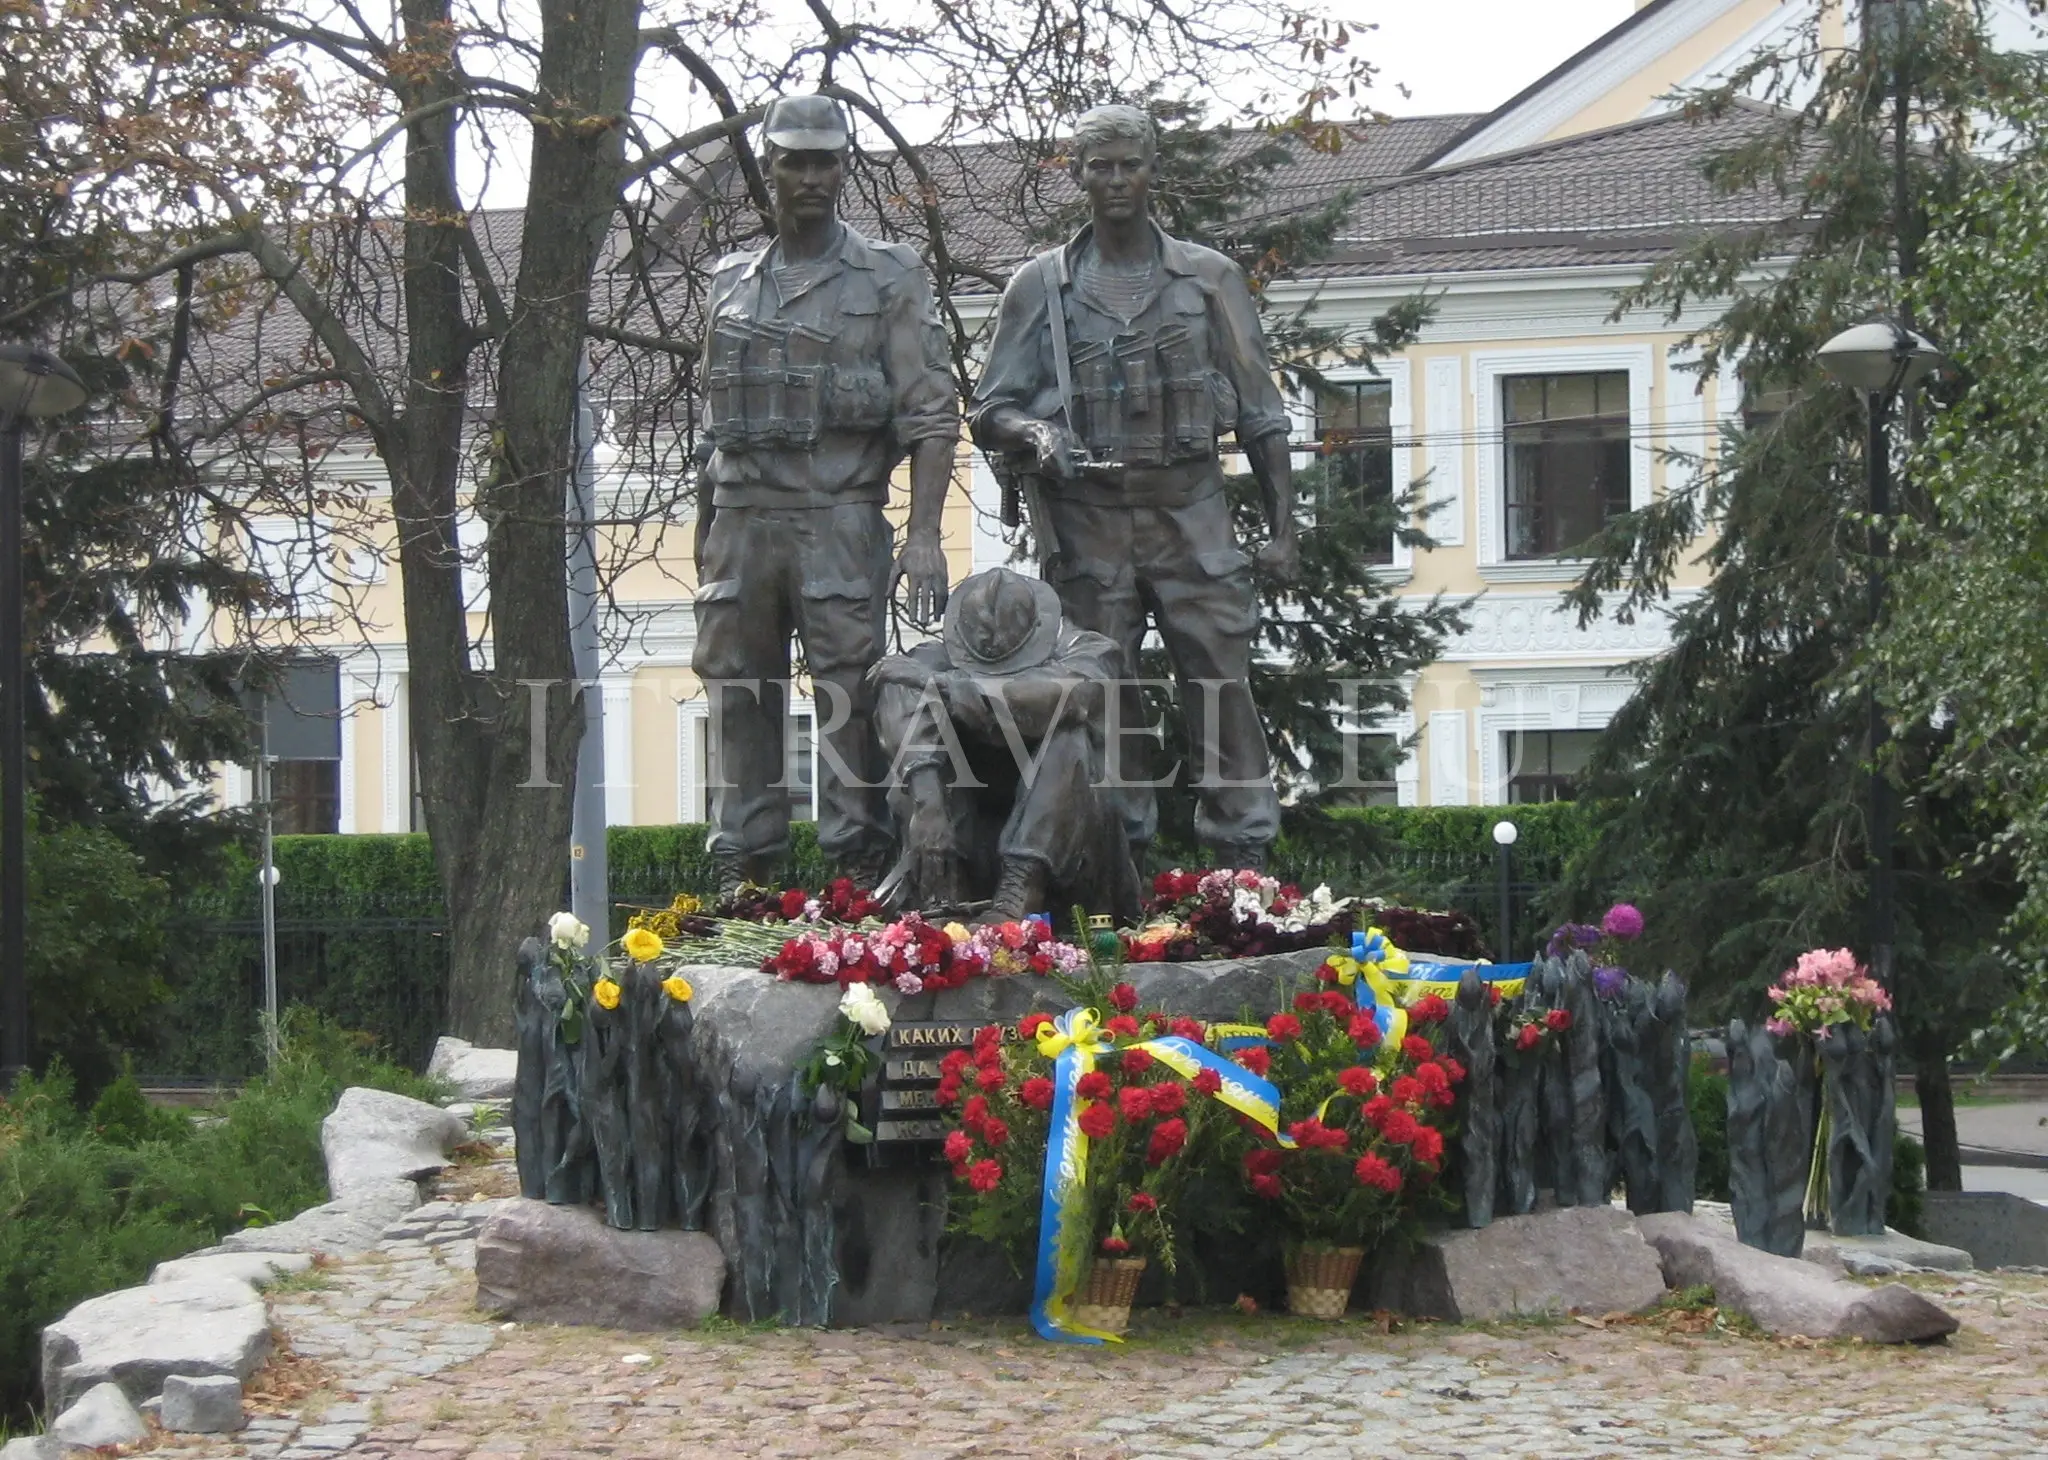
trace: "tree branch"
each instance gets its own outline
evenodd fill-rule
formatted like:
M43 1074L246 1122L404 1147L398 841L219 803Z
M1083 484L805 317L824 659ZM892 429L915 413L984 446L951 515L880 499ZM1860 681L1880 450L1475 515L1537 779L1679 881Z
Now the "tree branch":
M656 336L593 322L586 323L585 330L590 337L624 345L653 350L686 359L695 359L700 351L700 342L694 338Z
M739 134L759 120L765 110L764 106L755 106L676 138L645 156L625 171L621 184L627 185L640 180L660 168L672 164L675 159L710 141Z
M680 63L704 86L723 115L729 119L740 115L740 110L727 84L709 62L687 44L673 26L641 33L643 44L660 46L663 52ZM753 150L742 132L733 136L734 155L748 189L749 196L764 221L772 217L773 204Z

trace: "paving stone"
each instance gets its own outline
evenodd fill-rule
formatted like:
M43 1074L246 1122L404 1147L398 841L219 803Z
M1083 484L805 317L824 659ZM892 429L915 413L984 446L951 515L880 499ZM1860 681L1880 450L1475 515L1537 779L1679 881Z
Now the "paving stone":
M241 1383L231 1376L192 1376L172 1375L165 1380L160 1412L161 1421L167 1430L191 1433L230 1433L241 1429L244 1424Z

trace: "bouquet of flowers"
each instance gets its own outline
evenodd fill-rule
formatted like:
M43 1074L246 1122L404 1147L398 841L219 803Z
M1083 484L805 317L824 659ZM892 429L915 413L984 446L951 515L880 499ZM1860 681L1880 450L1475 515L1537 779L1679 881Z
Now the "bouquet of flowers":
M1553 931L1546 947L1546 956L1554 959L1563 957L1575 950L1585 950L1592 965L1592 976L1595 992L1602 998L1613 999L1621 994L1629 975L1626 965L1627 945L1641 937L1645 924L1641 912L1630 903L1616 903L1609 908L1598 925L1566 922Z
M630 927L620 940L595 957L586 953L592 931L569 911L554 914L548 923L549 957L562 976L567 998L559 1021L564 1040L572 1045L580 1040L590 1003L610 1014L622 1003L625 981L631 971L645 966L658 973L667 967L667 976L660 980L660 991L676 1004L687 1004L695 994L690 982L673 966L678 962L658 934L645 927Z
M1891 1009L1891 998L1847 949L1815 950L1805 951L1768 992L1774 1010L1765 1027L1775 1036L1827 1040L1837 1025L1849 1024L1868 1032L1878 1015ZM1818 1119L1805 1206L1809 1226L1826 1228L1830 1220L1828 1148L1831 1137L1832 1118L1825 1086L1825 1064L1819 1074L1822 1088L1817 1092Z
M858 887L850 878L839 877L815 892L797 886L778 890L747 885L712 909L713 918L761 923L823 923L853 925L885 916L888 909L874 898L870 890Z
M880 1057L879 1041L893 1022L885 1004L869 982L847 985L840 999L836 1029L815 1047L802 1072L803 1088L812 1099L812 1117L823 1122L842 1120L847 1140L857 1144L871 1143L874 1134L856 1120L859 1095L866 1077Z
M1296 887L1250 869L1173 870L1157 875L1145 910L1147 925L1126 939L1125 956L1133 961L1182 961L1205 957L1248 957L1314 947L1351 931L1350 899L1335 899L1324 885L1305 895Z
M1069 975L1087 964L1084 950L1052 937L1048 923L1035 919L969 928L955 922L940 927L913 913L883 927L846 928L825 924L788 938L762 961L761 968L789 981L842 984L889 982L905 995L958 987L974 976Z

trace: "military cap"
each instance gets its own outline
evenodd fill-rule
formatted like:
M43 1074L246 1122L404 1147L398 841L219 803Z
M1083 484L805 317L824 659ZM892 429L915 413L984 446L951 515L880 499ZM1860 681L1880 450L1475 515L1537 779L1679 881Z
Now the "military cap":
M763 141L788 151L838 151L848 147L850 139L845 117L838 103L829 97L814 94L779 97L769 105L763 121Z

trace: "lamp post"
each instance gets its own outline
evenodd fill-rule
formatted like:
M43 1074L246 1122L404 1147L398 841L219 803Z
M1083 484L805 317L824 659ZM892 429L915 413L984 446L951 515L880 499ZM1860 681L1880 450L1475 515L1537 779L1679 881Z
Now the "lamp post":
M57 357L28 346L0 342L0 1095L5 1093L28 1062L28 1007L25 960L26 893L24 696L25 666L22 554L22 431L25 420L69 412L83 403L88 393L81 378Z
M1499 944L1500 961L1504 963L1512 961L1512 913L1510 887L1511 867L1511 849L1518 837L1518 828L1514 822L1503 819L1492 826L1492 837L1496 844Z
M1868 600L1869 622L1874 630L1881 620L1886 592L1890 474L1888 422L1898 392L1912 387L1943 363L1944 357L1929 340L1893 320L1878 319L1853 326L1833 337L1818 350L1818 361L1831 377L1864 395L1867 417L1865 457L1870 514ZM1874 681L1867 691L1867 734L1871 765L1868 789L1869 880L1867 914L1871 969L1876 980L1889 991L1893 985L1896 922L1893 842L1896 812L1891 785L1879 762L1889 733Z

